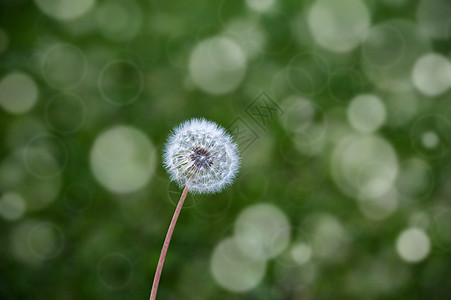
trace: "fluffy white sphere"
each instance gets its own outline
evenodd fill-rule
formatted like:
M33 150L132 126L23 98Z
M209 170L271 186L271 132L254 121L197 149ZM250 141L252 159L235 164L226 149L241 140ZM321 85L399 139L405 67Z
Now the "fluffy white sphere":
M231 137L223 128L212 122L202 119L191 119L181 124L175 128L169 137L164 151L163 162L170 175L172 180L176 181L180 187L184 187L188 183L191 191L201 193L205 193L218 192L228 185L232 183L235 176L239 168L240 160L238 153L238 147Z

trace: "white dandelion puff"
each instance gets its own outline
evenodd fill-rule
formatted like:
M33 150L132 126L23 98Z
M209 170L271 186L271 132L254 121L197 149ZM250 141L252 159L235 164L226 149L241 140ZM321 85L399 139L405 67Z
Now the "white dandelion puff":
M223 128L212 122L202 119L192 119L183 123L174 129L173 133L169 136L164 153L163 162L173 180L183 187L189 183L189 189L194 192L203 193L218 192L228 185L232 183L240 165L240 161L236 144L231 137Z
M164 241L154 278L149 300L155 300L163 266L169 245L177 220L186 197L189 190L200 193L218 192L228 185L232 183L235 176L239 168L240 162L237 145L233 141L231 136L221 127L214 123L203 119L192 119L183 123L174 129L167 142L163 157L163 162L171 177L171 179L178 183L184 189L176 208Z

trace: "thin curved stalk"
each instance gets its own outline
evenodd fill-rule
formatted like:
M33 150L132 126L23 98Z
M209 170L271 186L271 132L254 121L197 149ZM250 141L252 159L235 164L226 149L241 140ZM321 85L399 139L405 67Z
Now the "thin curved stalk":
M176 208L169 227L164 242L160 255L160 256L155 274L151 292L150 300L155 300L156 298L159 283L163 267L167 252L173 232L179 215L184 202L188 192L188 183L184 189L181 196Z

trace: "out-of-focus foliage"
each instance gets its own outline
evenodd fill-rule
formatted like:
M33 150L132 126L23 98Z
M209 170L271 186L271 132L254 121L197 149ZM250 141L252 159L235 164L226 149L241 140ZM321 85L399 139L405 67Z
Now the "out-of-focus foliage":
M314 1L250 0L191 1L111 0L1 0L0 9L0 299L147 299L165 233L181 191L169 179L161 164L161 150L172 127L191 117L204 117L227 127L241 147L242 166L235 184L218 195L189 195L176 228L160 282L159 299L450 299L451 257L451 2L447 0L318 0Z

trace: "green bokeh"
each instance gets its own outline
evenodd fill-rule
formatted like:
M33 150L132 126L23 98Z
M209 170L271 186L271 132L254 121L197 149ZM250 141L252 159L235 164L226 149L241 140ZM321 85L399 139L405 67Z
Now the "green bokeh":
M353 22L363 16L350 9L346 19L335 20L337 44L349 39L354 45L344 52L335 51L338 44L323 45L318 39L321 29L308 24L312 6L328 1L277 1L266 11L255 11L243 1L125 1L97 0L84 14L62 21L36 4L54 8L62 1L1 0L0 5L0 82L16 71L28 75L37 86L38 98L34 106L19 115L0 105L0 299L147 299L164 237L181 190L172 182L161 164L162 149L171 128L192 117L205 117L231 130L241 147L242 167L234 185L216 195L189 195L175 230L160 283L158 299L451 299L451 187L451 93L447 87L433 95L424 90L440 80L426 81L430 77L451 82L442 64L424 72L424 85L413 79L417 60L433 52L448 60L451 52L451 19L428 7L424 1L392 0L341 0L345 5L361 3L367 8L370 25L354 37ZM264 276L257 286L245 292L234 292L221 285L211 273L211 261L217 245L234 234L234 224L244 210L264 202L278 208L289 220L289 242L284 251L266 261ZM137 129L150 141L152 175L140 189L126 193L116 193L96 179L90 159L97 138L117 125ZM385 110L386 118L373 132L363 132L359 124L371 122L375 112L367 111L355 122L349 116L350 103L357 95L377 95ZM430 250L421 262L407 262L396 248L402 231L418 227L430 240ZM223 37L235 47L213 48L199 67L219 74L198 82L189 61L194 49L216 37ZM312 254L306 265L283 261L299 242L311 246ZM22 215L15 217L4 200L12 195L22 196L25 207ZM217 93L209 91L211 80L226 92ZM433 0L447 10L451 11L447 0ZM117 143L118 151L128 151L127 145ZM140 164L147 152L130 163ZM414 252L417 244L406 247ZM342 24L349 32L339 31Z

